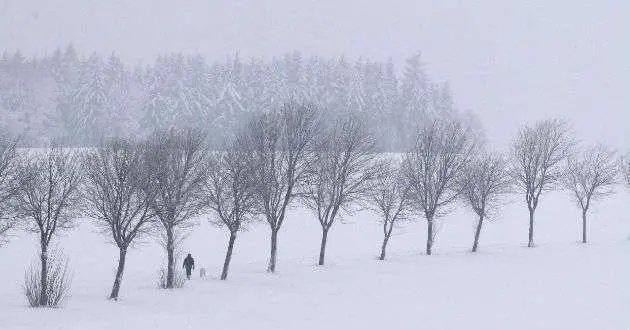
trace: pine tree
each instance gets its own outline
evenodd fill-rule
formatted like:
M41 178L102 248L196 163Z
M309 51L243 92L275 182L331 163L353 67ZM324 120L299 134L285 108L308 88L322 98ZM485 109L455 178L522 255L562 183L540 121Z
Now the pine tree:
M145 85L145 99L142 106L144 113L141 122L141 127L147 131L156 130L162 130L177 127L180 122L181 118L189 118L193 112L190 103L191 98L186 83L186 64L181 53L176 55L160 56L153 67L148 68L144 81Z
M79 142L86 142L92 144L99 140L104 134L104 127L107 121L109 101L109 87L106 80L103 61L97 54L93 54L81 65L78 79L68 91L68 104L65 109L64 118L69 137L72 141Z
M400 141L412 141L416 130L422 123L426 119L428 111L430 97L429 90L430 86L426 75L423 69L420 59L420 53L416 53L406 61L406 65L403 77L401 89L401 108L402 113L400 117L399 128L401 134ZM405 149L410 146L402 145Z

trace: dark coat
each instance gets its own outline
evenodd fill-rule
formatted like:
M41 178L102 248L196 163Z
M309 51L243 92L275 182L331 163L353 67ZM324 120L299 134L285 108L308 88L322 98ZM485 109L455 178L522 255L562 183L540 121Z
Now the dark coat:
M190 271L192 269L194 269L194 260L189 254L184 260L183 265L184 269L185 267L187 271Z

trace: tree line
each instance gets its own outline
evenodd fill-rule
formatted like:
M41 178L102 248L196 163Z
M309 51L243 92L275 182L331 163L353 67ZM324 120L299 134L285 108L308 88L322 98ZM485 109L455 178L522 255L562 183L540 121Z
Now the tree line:
M241 123L266 109L279 107L289 98L314 102L334 115L361 112L385 149L403 151L407 142L412 140L413 128L408 123L415 122L428 114L447 113L454 107L448 84L431 81L425 71L419 53L409 56L403 68L397 68L392 60L382 62L359 58L310 56L305 58L300 52L288 53L281 57L241 59L237 54L222 61L210 61L201 56L176 53L162 55L147 63L132 65L125 64L115 53L108 56L80 54L71 46L40 57L27 57L18 51L0 53L0 130L21 137L24 145L45 146L52 137L62 146L96 146L103 137L148 137L156 130L192 128L203 131L215 148L234 136Z
M49 248L62 231L72 229L80 218L90 218L119 250L118 265L109 297L115 300L119 297L128 251L140 237L158 237L164 246L167 266L163 278L165 288L178 287L175 265L177 249L193 226L192 219L202 216L230 232L220 280L227 279L235 242L244 226L258 221L270 227L268 272L276 272L280 233L290 207L305 206L322 227L318 265L325 264L328 233L341 218L359 210L369 209L377 214L383 230L379 259L383 260L394 229L405 220L425 219L427 226L425 253L431 256L439 219L449 213L457 203L464 205L474 214L476 221L471 252L477 251L484 222L497 211L508 194L522 195L529 214L528 247L534 247L535 211L549 190L564 189L571 194L582 213L582 242L587 243L587 215L593 202L612 193L621 178L630 187L630 157L619 157L606 145L580 146L573 137L569 122L557 119L543 120L520 129L506 154L487 150L478 132L461 116L438 116L419 122L409 148L398 156L384 153L363 114L355 112L331 118L314 103L292 100L255 115L218 149L209 148L205 132L195 129L161 129L138 141L127 137L103 138L95 148L84 150L60 147L54 140L45 150L20 149L16 138L0 138L0 238L6 239L9 228L23 228L39 237L40 265L26 274L25 289L31 306L55 306L68 288L67 263Z

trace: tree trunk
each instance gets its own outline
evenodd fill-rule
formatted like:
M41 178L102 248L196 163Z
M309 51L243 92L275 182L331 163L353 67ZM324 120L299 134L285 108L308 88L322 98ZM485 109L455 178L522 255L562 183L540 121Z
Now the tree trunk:
M268 266L267 271L271 273L275 272L276 265L277 247L277 240L278 230L272 228L271 235L271 242L270 257Z
M324 228L323 228L322 232L322 236L321 240L319 258L318 265L322 266L325 262L325 252L327 240L328 229Z
M174 277L174 240L173 235L172 228L167 228L167 243L166 247L167 251L167 268L166 289L173 289Z
M474 252L476 252L477 251L479 238L483 223L483 216L479 216L478 224L477 224L475 233L473 246L471 251Z
M534 247L534 242L533 238L534 234L534 211L536 211L532 208L529 208L529 228L528 243L528 247Z
M379 256L379 260L385 260L386 252L386 248L390 235L386 234L384 237L382 244L380 258Z
M587 211L585 208L582 213L582 243L587 243Z
M427 230L427 236L426 251L426 255L430 255L432 254L433 236L434 238L433 229L433 219L432 217L427 219L427 225L428 223Z
M229 241L225 258L221 276L220 280L226 280L227 278L230 263L232 255L233 249L234 244L236 239L236 232L230 232L230 234Z
M47 248L46 244L42 241L40 260L41 258L41 270L40 285L40 289L39 306L47 306L48 304L48 261Z
M381 248L381 254L379 258L380 260L384 260L386 255L386 250L389 239L390 239L394 224L394 220L390 220L388 216L384 221L383 225L383 229L384 237Z
M109 299L117 300L118 298L120 288L125 265L127 249L125 248L120 248L119 251L119 257L118 266L115 279Z

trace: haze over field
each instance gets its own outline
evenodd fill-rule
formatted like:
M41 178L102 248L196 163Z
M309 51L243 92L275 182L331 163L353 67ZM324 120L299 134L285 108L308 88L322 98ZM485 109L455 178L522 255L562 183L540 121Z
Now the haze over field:
M601 141L621 149L630 138L630 102L627 92L630 81L630 46L627 32L630 28L630 3L626 1L485 1L481 2L396 0L392 1L226 1L189 0L185 1L95 1L73 0L63 1L1 0L0 5L0 45L7 50L20 50L29 55L41 55L71 42L82 53L88 54L93 51L106 55L113 51L132 64L138 61L150 62L158 54L168 52L203 53L210 60L223 60L238 51L243 58L280 56L288 51L299 50L304 56L345 54L352 58L360 56L382 61L391 56L402 68L403 60L420 49L432 79L450 81L458 108L479 114L492 144L504 147L524 122L558 115L571 119L580 137L591 142Z
M623 330L630 326L630 60L630 1L510 0L0 0L0 330L314 329L459 330Z

